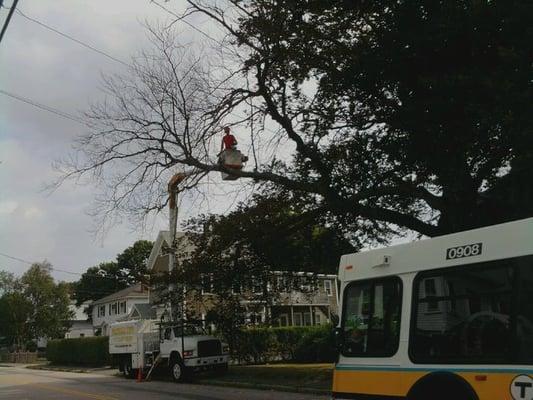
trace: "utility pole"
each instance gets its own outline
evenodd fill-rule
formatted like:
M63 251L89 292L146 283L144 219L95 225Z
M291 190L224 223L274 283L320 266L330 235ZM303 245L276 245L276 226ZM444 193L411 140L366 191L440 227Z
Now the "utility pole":
M17 4L19 0L14 0L12 5L10 9L9 8L9 12L5 22L2 28L2 30L0 34L0 44L9 24L11 18L16 8ZM0 0L0 6L2 5L3 1L4 0Z

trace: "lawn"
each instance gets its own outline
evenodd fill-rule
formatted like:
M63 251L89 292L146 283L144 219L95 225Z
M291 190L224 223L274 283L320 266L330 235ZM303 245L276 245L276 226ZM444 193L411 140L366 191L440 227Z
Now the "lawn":
M226 383L229 385L237 385L261 387L268 387L289 390L323 392L327 392L331 390L332 384L332 378L333 364L270 364L268 365L231 366L226 374L222 376L216 376L208 375L199 377L198 381L208 383Z

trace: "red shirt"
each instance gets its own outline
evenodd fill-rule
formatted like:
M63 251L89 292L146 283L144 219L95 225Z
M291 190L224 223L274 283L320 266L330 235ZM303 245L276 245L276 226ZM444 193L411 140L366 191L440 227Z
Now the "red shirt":
M228 134L224 136L222 142L225 149L231 149L233 146L237 144L237 142L234 136L230 134Z

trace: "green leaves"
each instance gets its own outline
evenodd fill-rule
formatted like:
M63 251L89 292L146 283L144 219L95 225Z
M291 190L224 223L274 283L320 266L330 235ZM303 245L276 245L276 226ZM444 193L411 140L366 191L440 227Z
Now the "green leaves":
M151 251L153 243L151 241L139 240L116 256L116 261L102 263L96 266L90 267L74 285L74 296L78 306L88 300L95 300L101 298L139 282L143 281L146 274L147 274L146 263Z
M3 294L0 300L0 336L5 336L8 343L21 349L29 340L35 340L42 337L55 338L63 336L73 315L69 308L70 301L69 290L69 285L65 283L56 284L50 274L51 265L47 261L33 264L18 281L11 276L11 289Z

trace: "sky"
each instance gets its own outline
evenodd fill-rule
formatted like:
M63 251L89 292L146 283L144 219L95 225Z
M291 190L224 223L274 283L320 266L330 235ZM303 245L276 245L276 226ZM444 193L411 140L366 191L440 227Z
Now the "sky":
M101 262L113 260L116 255L139 239L155 240L158 230L167 227L164 217L156 218L143 228L126 223L114 227L103 237L94 235L94 220L88 213L97 190L92 184L68 182L52 193L43 189L58 177L52 166L53 162L70 154L74 139L84 132L84 126L76 122L36 108L0 93L0 253L34 262L46 259L56 268L79 273ZM102 74L121 73L125 68L122 64L75 43L15 13L0 46L0 91L23 97L72 115L78 115L92 103L102 98L101 85ZM172 16L148 0L20 0L17 8L26 15L90 45L126 63L136 54L149 45L143 23L172 20ZM0 268L20 275L28 268L26 264L0 255ZM179 35L186 41L207 40L182 22ZM183 0L161 1L166 7L177 12L184 9ZM192 21L203 30L216 37L216 29L204 21ZM59 280L77 280L79 276L54 271L54 277ZM185 202L182 219L194 215L196 210ZM230 202L219 201L215 211L222 211L230 206ZM0 12L0 25L5 21L7 11L4 7ZM4 0L4 6L9 7L12 0Z

